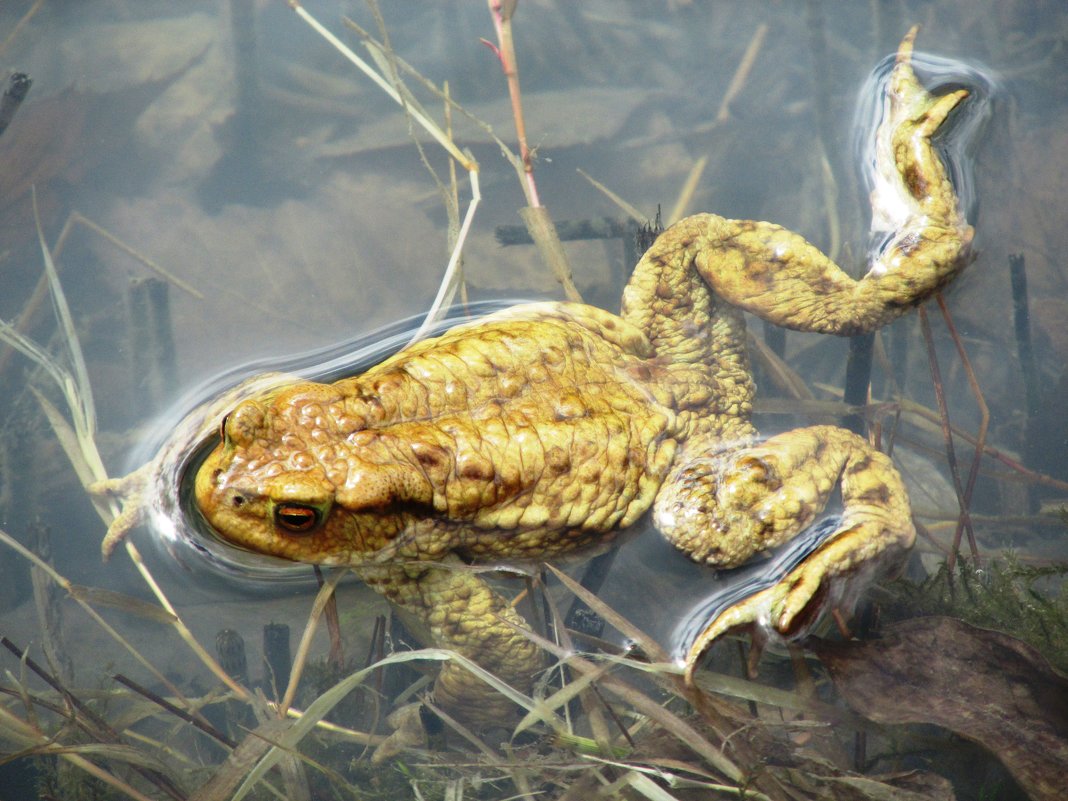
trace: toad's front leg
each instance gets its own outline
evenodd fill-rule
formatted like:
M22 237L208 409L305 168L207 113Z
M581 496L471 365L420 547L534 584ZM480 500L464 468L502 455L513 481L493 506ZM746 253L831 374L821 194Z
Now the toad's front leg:
M833 426L815 426L780 434L763 441L718 451L697 441L687 442L654 505L655 524L666 538L696 561L717 567L734 567L791 539L815 522L837 486L840 490L843 514L835 531L797 567L776 584L726 608L699 634L687 657L687 671L691 674L699 657L714 640L732 629L744 627L790 639L805 635L826 607L851 609L857 594L872 578L898 570L915 537L906 490L890 459L853 433Z
M478 573L458 562L427 563L413 562L361 568L359 572L363 580L397 607L423 631L416 633L430 645L455 651L477 663L498 678L523 693L529 693L535 675L543 666L540 650L521 630L528 627L522 618ZM506 725L516 717L516 705L458 663L446 661L434 684L433 701L461 722L477 728Z

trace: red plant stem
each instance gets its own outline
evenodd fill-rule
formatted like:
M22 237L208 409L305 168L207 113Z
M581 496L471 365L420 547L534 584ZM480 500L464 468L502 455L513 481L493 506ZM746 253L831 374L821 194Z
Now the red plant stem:
M518 0L488 0L490 10L498 40L497 51L508 85L517 137L526 183L525 187L528 205L536 207L541 205L533 173L532 155L527 142L521 97L516 56L511 22Z
M972 495L978 474L989 425L989 411L977 379L942 294L938 293L937 300L948 329L955 345L971 389L978 405L981 417L975 445L975 449L967 482L964 489L964 509L970 509ZM965 521L965 514L962 510L954 537L954 542L959 542ZM974 541L972 541L973 555L975 550Z
M962 519L964 523L963 528L967 533L973 557L978 560L978 550L975 542L973 529L965 500L956 458L944 388L935 350L929 322L925 309L921 307L918 312L928 353L929 361L946 449L947 460L957 496ZM947 562L947 570L952 575L956 557L960 546L960 530L957 531Z
M1068 483L1028 468L1015 459L985 442L980 449L984 455L1005 465L1014 472L1019 474L1028 482L1068 492ZM915 415L923 419L938 422L940 418L917 404L910 404L906 407L895 401L869 404L867 414L875 416L890 412L896 415L907 414ZM954 435L973 445L979 444L976 436L960 429L951 427Z

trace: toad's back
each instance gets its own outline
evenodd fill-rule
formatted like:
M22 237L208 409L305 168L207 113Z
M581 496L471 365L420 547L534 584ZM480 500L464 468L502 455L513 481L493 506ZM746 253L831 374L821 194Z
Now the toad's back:
M357 563L401 537L410 558L434 558L447 549L477 557L537 557L571 548L596 534L632 523L649 508L676 451L674 404L644 334L617 316L585 306L554 303L524 305L411 347L361 375L329 385L306 383L286 387L269 398L241 403L225 426L229 446L218 450L213 470L229 474L225 484L254 499L324 499L326 522L339 521L326 553L307 553L327 545L321 537L289 540L290 558Z

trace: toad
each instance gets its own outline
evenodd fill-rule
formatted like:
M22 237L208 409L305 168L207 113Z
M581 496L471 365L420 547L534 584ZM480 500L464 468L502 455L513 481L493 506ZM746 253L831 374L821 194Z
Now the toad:
M245 549L301 562L352 567L370 586L424 625L432 645L456 650L523 692L543 665L538 647L522 634L523 620L477 567L516 560L547 560L609 540L647 514L662 535L699 564L732 568L781 545L816 522L834 492L840 495L842 515L835 531L778 583L736 603L709 621L689 652L689 670L709 644L729 630L753 627L787 640L802 637L831 607L848 612L866 583L899 569L915 538L906 490L890 459L858 435L822 424L761 439L751 421L754 386L746 351L744 311L790 329L848 336L871 331L913 308L951 281L967 263L972 233L932 138L968 92L928 93L911 69L914 29L902 42L886 89L885 113L877 137L875 220L889 235L864 276L855 281L804 238L774 224L699 214L672 225L643 255L625 289L619 315L576 303L552 302L517 306L409 346L360 375L328 384L300 381L242 401L222 419L219 442L195 474L195 503L220 537ZM479 724L507 719L511 704L457 664L446 662L432 690L435 702L465 722Z

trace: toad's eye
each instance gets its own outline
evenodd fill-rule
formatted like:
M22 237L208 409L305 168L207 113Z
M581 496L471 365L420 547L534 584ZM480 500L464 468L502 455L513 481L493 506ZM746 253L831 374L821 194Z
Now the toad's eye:
M226 427L231 413L227 413L222 419L220 423L218 433L221 441L225 443L227 439L226 434Z
M274 515L277 525L286 530L293 533L308 533L315 529L321 521L322 515L320 510L312 506L293 503L285 503L277 506Z

